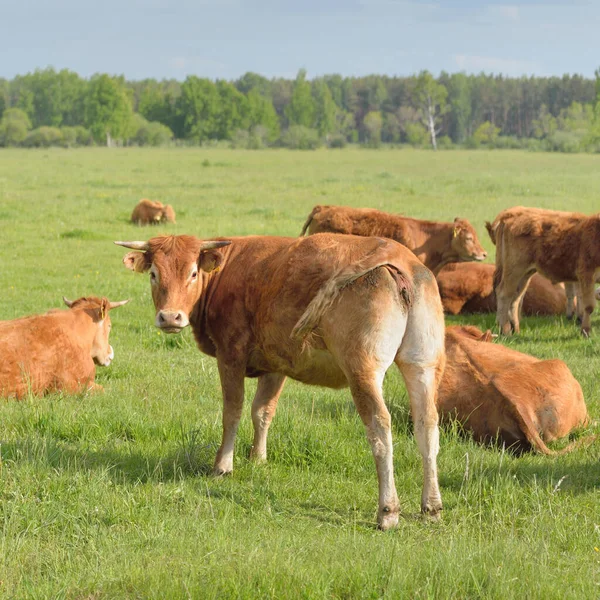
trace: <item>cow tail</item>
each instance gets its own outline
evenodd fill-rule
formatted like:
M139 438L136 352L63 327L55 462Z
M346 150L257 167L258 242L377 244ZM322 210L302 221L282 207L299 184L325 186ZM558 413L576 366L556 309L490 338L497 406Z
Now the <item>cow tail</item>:
M414 296L413 282L394 266L384 261L373 264L368 258L349 267L344 267L338 270L318 291L316 295L311 301L291 332L291 337L305 341L307 337L318 325L325 312L329 309L344 288L368 273L380 267L386 267L396 282L400 296L409 307Z
M496 238L494 225L488 221L485 221L485 226L488 232L489 236L491 240L494 245L496 244Z
M499 222L493 230L494 232L494 236L493 240L496 246L496 258L495 262L496 266L493 278L493 289L495 293L502 279L503 271L503 242L504 224Z
M300 236L301 237L303 237L306 233L315 215L322 210L323 207L320 205L316 205L312 210L303 226Z

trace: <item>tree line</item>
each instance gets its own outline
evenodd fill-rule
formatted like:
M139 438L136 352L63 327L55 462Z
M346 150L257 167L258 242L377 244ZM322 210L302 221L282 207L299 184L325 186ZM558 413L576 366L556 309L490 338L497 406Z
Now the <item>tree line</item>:
M427 71L408 77L381 76L351 77L329 75L308 80L305 70L300 70L295 79L269 78L249 72L233 82L189 76L184 81L147 79L135 82L101 73L86 80L73 71L48 68L7 80L0 78L0 146L94 145L120 145L205 144L223 140L235 147L254 148L276 145L294 148L341 147L349 142L374 147L384 144L406 144L425 147L517 147L561 151L600 151L600 73L590 80L579 75L510 78L499 75L442 74L436 78Z

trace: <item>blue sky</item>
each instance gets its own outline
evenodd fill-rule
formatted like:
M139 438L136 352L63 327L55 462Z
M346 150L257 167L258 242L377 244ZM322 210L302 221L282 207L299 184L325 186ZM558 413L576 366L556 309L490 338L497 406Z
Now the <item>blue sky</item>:
M307 68L309 78L327 73L409 75L426 68L437 75L440 71L501 73L511 76L530 75L549 76L575 72L591 78L600 64L600 0L531 0L513 3L478 0L418 1L390 0L151 0L4 0L0 5L0 77L10 78L42 67L69 68L86 77L98 71L125 75L129 80L148 77L184 79L188 74L233 80L249 70L268 76L294 77L299 68Z

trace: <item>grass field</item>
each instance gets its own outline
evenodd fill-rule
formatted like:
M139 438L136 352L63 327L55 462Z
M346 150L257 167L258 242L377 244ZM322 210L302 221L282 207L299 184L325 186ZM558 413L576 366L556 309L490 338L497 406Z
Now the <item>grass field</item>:
M404 513L398 530L383 534L375 529L377 486L374 461L348 391L333 391L287 382L270 435L269 463L258 467L247 461L252 436L248 401L238 437L234 476L215 480L209 474L220 437L221 398L215 360L198 353L189 330L171 338L155 330L148 278L127 272L120 263L125 250L111 244L117 239L144 239L161 231L209 236L259 234L298 235L307 214L316 202L371 207L445 221L461 215L472 221L493 261L493 249L482 224L503 208L518 204L591 212L599 210L600 156L536 154L509 151L443 152L346 150L309 152L170 149L0 151L0 319L7 319L61 305L61 298L95 294L133 301L114 312L111 342L117 355L111 367L97 370L105 394L74 397L59 395L0 403L0 598L537 598L598 598L600 594L600 443L556 459L531 454L518 459L499 449L483 449L451 430L443 430L438 465L445 508L441 522L432 525L417 517L422 479L421 459L412 435L405 387L393 367L386 378L385 393L393 418L396 482ZM521 335L506 342L518 350L565 360L581 383L593 419L599 419L600 319L595 317L592 339L582 339L574 325L561 318L524 318ZM177 225L159 229L142 229L127 223L134 204L143 196L171 203L177 211ZM447 320L493 327L494 315ZM247 401L252 397L256 382L248 380Z

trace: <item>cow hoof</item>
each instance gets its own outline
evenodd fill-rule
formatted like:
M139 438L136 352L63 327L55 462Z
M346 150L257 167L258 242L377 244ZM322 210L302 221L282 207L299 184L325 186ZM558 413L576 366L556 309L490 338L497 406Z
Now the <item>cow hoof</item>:
M218 477L229 475L233 472L233 468L226 468L215 466L213 470L213 476Z
M379 511L378 520L378 528L382 531L386 531L397 527L399 520L399 510L392 511L389 507L385 507Z

